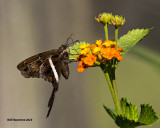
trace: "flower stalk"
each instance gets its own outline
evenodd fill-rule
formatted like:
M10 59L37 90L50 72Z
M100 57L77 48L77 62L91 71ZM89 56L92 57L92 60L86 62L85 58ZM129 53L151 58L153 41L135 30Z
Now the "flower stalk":
M119 115L122 115L122 110L121 109L119 100L117 91L116 86L116 85L112 83L114 82L115 83L113 79L112 81L112 76L115 77L113 75L115 74L112 74L110 68L111 70L110 66L100 65L102 66L100 66L104 74L106 79L111 93L114 103L115 107L117 111L118 116Z
M115 26L115 39L116 43L118 39L118 31L119 27L117 26Z
M113 72L114 74L114 79L112 79L112 83L115 95L116 101L118 105L116 106L118 106L118 110L121 115L123 114L122 111L119 99L118 94L116 83L115 78L115 68Z
M108 40L108 27L106 26L108 26L107 22L104 26L105 34L106 40Z

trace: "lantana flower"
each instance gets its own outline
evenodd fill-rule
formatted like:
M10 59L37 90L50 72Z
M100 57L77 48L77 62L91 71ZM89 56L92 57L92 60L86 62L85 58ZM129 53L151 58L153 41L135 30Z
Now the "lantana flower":
M102 40L96 40L96 43L91 46L87 43L88 44L84 44L80 45L81 52L80 50L79 55L76 59L75 57L75 61L80 61L78 65L78 69L77 70L78 72L82 72L88 68L89 67L96 66L102 64L107 64L108 61L116 58L118 60L116 61L121 61L123 59L121 55L120 56L120 52L123 52L123 49L117 46L115 41L109 40L105 40L103 44Z

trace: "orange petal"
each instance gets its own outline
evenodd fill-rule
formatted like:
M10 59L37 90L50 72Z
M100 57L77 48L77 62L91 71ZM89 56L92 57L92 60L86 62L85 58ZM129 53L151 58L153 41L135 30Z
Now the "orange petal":
M103 45L102 44L102 40L96 40L96 44L99 46Z

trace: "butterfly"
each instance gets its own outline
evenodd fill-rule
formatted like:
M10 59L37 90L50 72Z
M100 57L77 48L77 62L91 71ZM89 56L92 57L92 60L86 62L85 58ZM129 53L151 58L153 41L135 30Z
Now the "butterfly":
M20 70L22 75L26 78L31 78L29 77L36 78L42 78L47 81L53 84L53 90L49 100L48 103L49 111L48 109L47 117L45 118L49 117L53 104L55 96L56 91L57 92L61 75L66 79L70 78L69 77L69 65L68 65L70 62L69 57L70 53L68 49L69 47L68 40L73 38L70 36L65 44L60 46L58 49L55 49L41 53L35 55L28 58L17 65L17 69ZM73 41L72 39L72 43L79 42L77 41L79 40Z

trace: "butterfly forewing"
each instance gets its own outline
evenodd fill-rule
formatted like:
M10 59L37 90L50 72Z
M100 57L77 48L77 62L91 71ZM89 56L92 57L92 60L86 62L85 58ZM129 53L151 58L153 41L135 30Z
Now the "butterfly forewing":
M56 53L57 49L53 49L53 50L48 51L37 54L28 58L17 65L17 67L20 71L24 70L26 66L27 66L33 62L37 60L40 60L41 58L41 60L46 58L47 57L48 57L52 54Z

